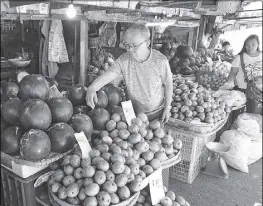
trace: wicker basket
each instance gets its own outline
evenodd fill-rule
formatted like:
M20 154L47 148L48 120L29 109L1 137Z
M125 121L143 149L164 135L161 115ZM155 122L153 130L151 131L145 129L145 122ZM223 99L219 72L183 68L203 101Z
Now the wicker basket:
M70 204L58 198L55 194L50 191L50 188L49 191L49 196L50 202L51 202L53 206L82 206L80 205L76 205ZM137 201L139 197L140 193L141 192L136 192L138 193L133 194L130 198L118 204L114 204L114 205L111 204L110 206L131 206L135 205L135 204Z
M196 81L196 75L194 74L190 74L192 75L182 75L182 77L186 80L192 81Z
M224 125L228 118L228 115L225 119L221 120L214 124L202 123L203 122L197 123L189 123L178 119L170 118L166 125L168 125L172 127L176 127L184 130L187 131L198 133L203 133L203 134L214 131L223 126Z
M40 167L47 166L52 163L62 158L68 154L72 152L72 150L70 150L62 154L60 153L51 152L47 158L40 161L34 162L25 160L15 157L9 155L1 151L1 162L12 162L12 161L16 163L21 165L25 165L35 167Z
M181 151L179 151L173 158L163 161L162 160L161 170L163 171L165 171L163 170L168 171L166 170L173 166L177 164L181 161L182 155L181 156ZM141 190L145 188L149 183L149 182L151 175L150 175L147 177L142 181L141 188L140 188ZM153 175L157 170L152 173Z
M201 134L203 133L197 133L189 131L186 131L177 127L173 127L167 124L165 127L166 130L171 130L172 136L179 139L183 141L183 146L181 149L182 157L182 161L170 168L170 175L171 177L182 181L191 184L195 178L200 172L202 167L201 162L203 155L208 155L208 151L205 146L206 143L215 140L217 131L225 125L221 123L220 127L209 133Z

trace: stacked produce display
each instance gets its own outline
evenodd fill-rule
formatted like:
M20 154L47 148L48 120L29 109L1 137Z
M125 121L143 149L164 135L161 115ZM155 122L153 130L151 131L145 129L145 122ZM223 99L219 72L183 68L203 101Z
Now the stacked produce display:
M200 67L206 62L206 53L204 52L194 52L192 48L188 45L179 45L177 48L176 53L170 60L170 65L172 73L174 74L191 75L195 73L198 69Z
M1 119L2 117L1 125L5 123L5 126L1 126L2 131L1 136L1 151L8 154L30 161L38 161L49 157L51 152L62 153L72 149L76 142L74 136L74 129L67 123L70 121L73 114L73 105L66 97L49 98L49 85L46 79L40 75L27 75L18 84L9 82L2 84L8 84L8 88L12 91L12 95L3 91L2 95L6 98L2 101L1 108Z
M112 84L107 85L97 92L98 99L93 110L85 104L86 87L81 85L73 85L67 91L66 96L52 97L50 87L53 83L48 83L47 79L40 75L25 75L18 83L6 82L2 84L1 91L3 97L1 107L1 128L3 128L1 136L1 151L20 159L36 162L48 159L53 152L61 154L73 150L70 154L66 155L61 163L50 168L56 169L48 184L51 195L58 200L69 204L96 205L112 205L134 200L139 197L139 191L149 183L145 181L148 176L171 160L176 161L183 142L166 134L160 122L156 120L149 122L147 116L142 113L132 120L129 127L120 104L123 99L122 90ZM75 134L83 131L92 148L89 158L82 158L82 153L77 144Z
M229 113L231 112L231 108L223 101L223 99L218 97L214 98L210 92L196 82L186 80L179 75L174 75L173 78L173 88L174 86L173 99L171 112L172 114L172 118L178 119L183 121L190 122L194 120L196 122L215 123L221 120L226 118Z
M186 201L184 197L180 196L176 196L176 194L172 191L168 191L166 187L164 187L165 197L161 199L160 203L156 205L161 206L190 206L189 202ZM152 206L150 193L149 188L149 186L141 191L140 195L135 205L136 206Z
M101 130L93 140L93 149L90 153L90 158L82 159L82 154L80 150L71 155L65 157L59 169L56 170L49 183L52 193L60 199L72 204L76 204L89 205L91 200L94 205L114 205L134 197L143 187L145 178L161 167L165 160L173 158L178 153L182 146L181 140L172 137L164 132L159 121L155 121L149 122L147 116L142 113L132 120L132 124L128 126L121 107L117 106L112 106L110 116L107 115L108 121L102 121L91 115L94 125L94 129Z
M213 90L218 90L220 86L222 86L226 81L227 83L228 78L231 68L231 64L225 61L224 62L218 61L211 64L207 64L202 67L201 67L196 71L199 71L198 80L199 83L205 87L209 89L211 88Z

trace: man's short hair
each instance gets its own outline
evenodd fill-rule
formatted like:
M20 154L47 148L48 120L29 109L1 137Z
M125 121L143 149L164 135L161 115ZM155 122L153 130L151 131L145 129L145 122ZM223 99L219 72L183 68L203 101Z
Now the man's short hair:
M135 32L137 33L138 31L138 34L147 38L148 39L150 39L150 32L147 26L143 24L136 24L134 23L125 31L128 32L126 31L131 32Z
M222 47L229 45L230 47L230 43L227 41L226 41L222 43Z

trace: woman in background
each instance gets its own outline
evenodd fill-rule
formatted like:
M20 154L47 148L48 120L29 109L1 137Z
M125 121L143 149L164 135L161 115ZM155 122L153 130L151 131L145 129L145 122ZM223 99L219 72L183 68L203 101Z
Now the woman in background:
M242 49L238 55L234 58L228 80L220 89L235 89L246 93L247 98L246 111L253 114L254 108L254 102L253 87L254 81L262 76L262 53L259 48L259 37L256 35L250 35L245 41Z

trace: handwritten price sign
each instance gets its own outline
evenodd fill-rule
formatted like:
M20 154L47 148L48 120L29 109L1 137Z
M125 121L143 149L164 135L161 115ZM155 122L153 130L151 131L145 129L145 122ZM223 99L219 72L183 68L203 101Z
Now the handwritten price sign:
M160 168L153 173L152 173L149 179L150 192L152 203L152 205L155 205L159 203L161 199L165 197L165 195L163 187L162 172L162 168Z
M79 133L76 133L74 134L77 141L80 147L82 154L82 158L88 158L89 156L90 151L92 150L88 140L87 139L83 131Z

